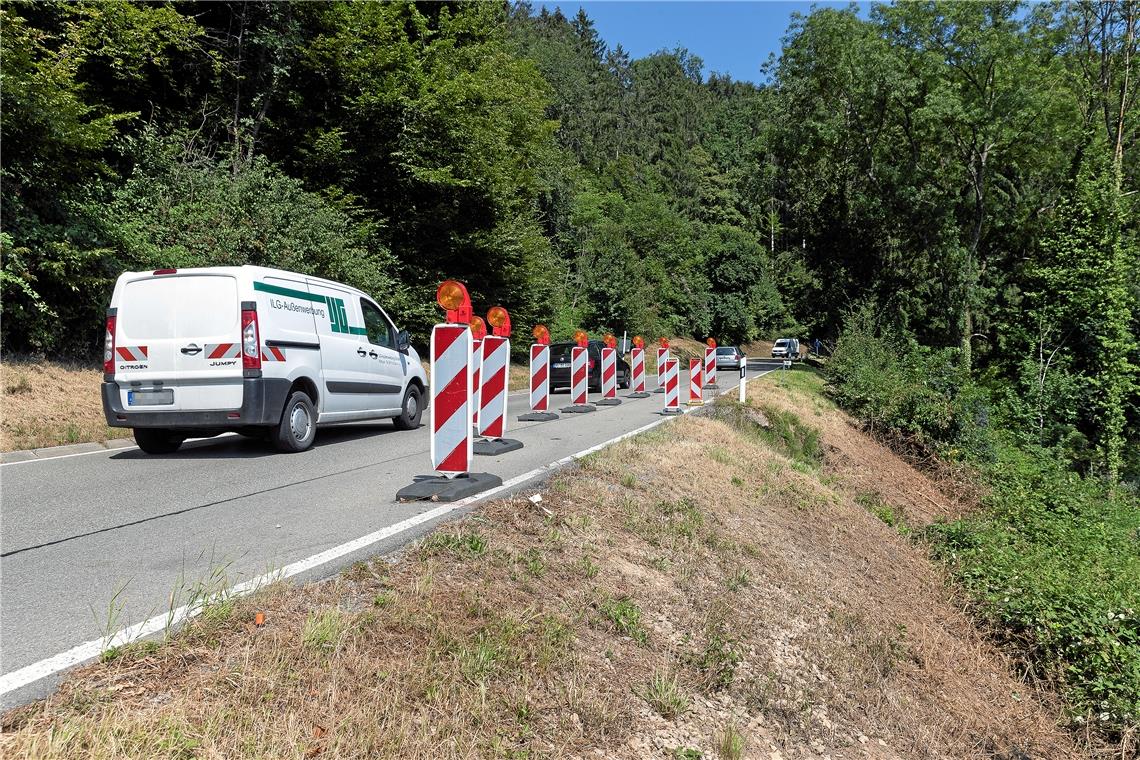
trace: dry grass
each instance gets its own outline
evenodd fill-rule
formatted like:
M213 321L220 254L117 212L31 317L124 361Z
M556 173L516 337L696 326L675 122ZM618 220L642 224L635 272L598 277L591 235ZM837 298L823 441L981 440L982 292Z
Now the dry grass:
M0 385L3 391L2 419L0 423L0 452L130 437L129 429L107 427L104 419L100 395L101 370L89 366L60 364L44 361L29 361L6 359L0 369Z
M806 467L761 444L752 428L690 416L584 459L579 470L555 476L537 505L521 497L493 502L393 561L364 562L330 582L277 589L187 627L164 648L145 648L75 674L50 700L5 715L0 750L6 758L43 757L569 757L672 758L694 749L705 757L955 757L1079 757L1082 753L1057 726L1056 707L1013 678L1008 664L972 627L923 551L854 500L869 484L848 460L864 457L905 481L882 492L918 520L924 495L953 510L955 502L908 467L848 428L841 415L807 391L780 391L767 381L752 384L753 401L784 405L821 430L826 456L821 466ZM251 625L255 609L267 613L264 628Z

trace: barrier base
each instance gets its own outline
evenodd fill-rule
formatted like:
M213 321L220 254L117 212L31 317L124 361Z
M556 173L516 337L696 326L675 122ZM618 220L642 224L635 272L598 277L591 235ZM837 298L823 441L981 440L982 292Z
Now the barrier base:
M617 398L604 398L599 400L595 403L600 406L614 406L622 404L622 400Z
M638 399L650 397L652 394L648 392L641 391L627 394L626 398L633 399Z
M720 386L716 383L709 383L704 386L705 389L711 389L715 390L720 388Z
M682 415L683 411L679 408L673 408L667 407L660 412L660 414L668 416L673 416Z
M438 475L424 475L415 477L412 484L401 488L396 494L396 502L430 501L435 502L452 502L466 498L502 485L502 479L498 476L488 473L467 473L451 478Z
M596 407L590 404L586 404L582 405L574 405L561 408L562 413L586 413L596 411Z
M704 406L704 402L701 400L697 400L691 401L686 402L686 405L691 407Z
M655 393L664 393L665 391L663 387L658 387L652 392Z
M540 422L551 421L559 419L559 415L557 413L549 412L530 412L517 417L517 421L527 421Z
M523 448L523 442L512 439L494 438L496 439L482 439L473 443L473 452L476 455L491 456L502 454Z

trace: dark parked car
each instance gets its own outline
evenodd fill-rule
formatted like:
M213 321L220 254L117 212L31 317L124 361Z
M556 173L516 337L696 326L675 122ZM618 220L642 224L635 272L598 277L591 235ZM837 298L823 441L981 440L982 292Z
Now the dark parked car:
M744 361L744 355L738 347L730 346L721 346L716 348L716 369L726 369L739 370L742 361Z
M561 388L569 389L571 384L570 368L571 358L571 349L577 345L571 342L553 343L550 350L551 363L550 376L550 388L552 393ZM589 341L588 346L588 388L594 392L601 392L601 350L604 346L603 341ZM630 387L631 371L629 364L618 354L617 361L617 379L619 387L625 389Z

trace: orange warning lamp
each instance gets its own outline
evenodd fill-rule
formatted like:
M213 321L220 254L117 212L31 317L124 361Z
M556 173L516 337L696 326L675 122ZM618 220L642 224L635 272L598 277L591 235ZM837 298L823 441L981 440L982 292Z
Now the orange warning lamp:
M538 324L532 329L532 333L538 345L549 345L551 340L548 328L542 324Z
M658 341L660 347L667 349L669 348L669 341L666 337L661 337Z
M708 338L706 341L707 346L711 348L716 348L717 344L716 340L712 338Z
M472 308L470 298L467 290L463 284L454 280L444 280L437 289L437 302L447 313L447 321L453 323L470 324L472 320Z
M578 346L585 349L588 345L588 334L584 331L579 329L574 332L573 337Z
M604 344L611 349L616 347L617 342L616 337L612 334L607 333L603 339Z
M470 317L470 321L472 336L473 341L481 341L487 334L485 322L481 317L476 315Z
M509 313L504 307L498 306L494 306L488 311L486 321L492 326L493 334L496 336L509 337L511 333L511 323Z
M634 346L640 349L644 349L644 339L639 335L633 336L632 342Z

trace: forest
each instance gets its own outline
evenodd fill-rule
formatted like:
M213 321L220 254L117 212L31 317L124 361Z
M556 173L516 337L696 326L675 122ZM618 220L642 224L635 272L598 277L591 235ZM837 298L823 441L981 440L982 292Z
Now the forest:
M1140 2L906 2L797 13L758 84L707 72L699 56L680 48L636 59L599 35L585 11L568 16L530 3L235 2L6 2L0 9L2 41L2 344L5 354L85 362L98 354L111 287L122 270L252 263L317 274L367 289L422 343L439 314L433 295L441 278L464 280L479 310L502 303L523 335L540 320L559 338L578 328L747 342L789 335L825 342L831 394L867 425L907 450L982 467L995 484L989 522L947 526L937 543L974 594L1050 668L1060 661L1077 707L1121 727L1140 717L1140 618L1134 608L1137 562L1135 492L1140 476L1140 107ZM1040 595L1011 600L1005 589L1063 557L1032 553L1046 545L1091 558L1082 577L1065 564ZM1010 527L1038 526L1037 545L1014 545ZM1074 613L1074 589L1088 597Z
M546 321L559 336L579 327L743 342L789 334L833 341L855 314L873 315L871 329L941 352L991 393L1018 400L1013 415L1042 443L1065 446L1073 460L1116 476L1138 470L1137 342L1140 294L1137 240L1137 8L1135 3L905 3L797 14L761 85L703 73L701 58L680 48L637 59L601 39L584 11L572 18L524 3L6 3L3 9L3 348L8 353L82 359L98 352L103 310L119 271L159 267L255 263L305 271L348 282L372 292L421 340L437 316L431 290L445 276L464 280L478 304L503 303L521 326Z

